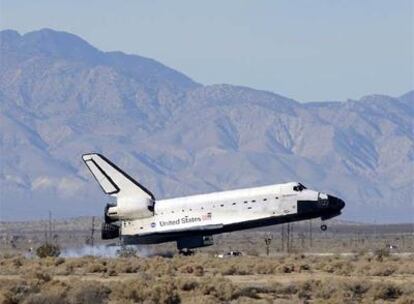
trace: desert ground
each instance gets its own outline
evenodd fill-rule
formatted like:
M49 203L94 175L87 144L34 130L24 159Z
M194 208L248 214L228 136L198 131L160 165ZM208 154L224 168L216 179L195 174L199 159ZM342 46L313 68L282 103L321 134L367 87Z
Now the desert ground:
M93 234L90 217L63 221L9 222L1 224L0 281L0 303L414 303L414 255L412 225L367 225L331 221L328 232L320 232L318 221L290 225L278 226L215 236L215 245L197 250L193 256L182 256L177 254L174 244L131 247L115 247L99 240L99 221L95 218ZM61 248L59 256L40 258L36 255L36 249L47 241ZM241 251L243 255L223 258L218 256L231 250ZM266 245L265 238L271 238L270 244Z
M17 256L4 256L0 261L0 303L414 303L414 255L395 256L381 251L375 254L368 254L348 256L308 256L301 254L293 254L275 257L251 256L220 258L207 254L198 253L193 256L154 257L135 257L101 258L92 256L73 258L51 257L42 259Z

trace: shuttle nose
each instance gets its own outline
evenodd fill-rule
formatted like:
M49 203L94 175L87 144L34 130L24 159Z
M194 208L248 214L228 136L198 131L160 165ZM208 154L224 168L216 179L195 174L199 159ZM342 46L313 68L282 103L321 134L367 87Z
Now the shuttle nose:
M332 209L339 211L343 209L345 206L345 202L341 199L334 196L328 195L329 208Z

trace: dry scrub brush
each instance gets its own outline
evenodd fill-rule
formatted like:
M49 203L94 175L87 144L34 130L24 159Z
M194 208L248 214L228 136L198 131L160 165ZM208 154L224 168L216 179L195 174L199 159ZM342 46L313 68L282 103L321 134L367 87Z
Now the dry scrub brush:
M319 272L349 276L355 275L388 276L399 274L410 275L414 274L414 256L405 257L385 256L378 257L370 255L353 256L349 257L333 256L314 256L294 255L278 257L261 257L247 256L221 259L205 254L197 254L189 257L175 256L171 258L156 257L144 258L138 257L116 258L99 258L90 256L79 258L48 257L43 259L27 258L22 256L6 257L0 258L0 274L23 274L32 269L39 268L53 275L62 275L96 273L108 274L137 273L149 273L159 277L165 275L173 276L185 273L194 273L200 276L207 274L238 275L261 275L288 273L308 273Z
M169 276L154 276L146 274L137 275L130 279L120 280L99 281L78 279L74 280L63 280L55 279L51 276L35 272L22 279L6 280L0 280L0 297L1 303L60 303L67 304L92 303L226 303L243 301L247 303L265 301L277 303L311 303L372 303L376 302L387 303L413 303L410 299L414 299L414 287L409 283L372 282L349 278L348 279L310 280L282 284L276 281L270 282L265 287L252 282L248 284L237 285L227 278L220 275L204 277L190 276L173 277Z
M386 302L401 303L413 303L414 295L414 288L412 284L386 278L398 275L414 275L414 257L399 257L383 255L379 258L367 254L351 257L332 256L322 257L295 255L280 257L256 257L246 256L234 258L220 259L204 254L198 254L190 257L175 256L171 258L153 257L149 258L131 257L113 259L92 257L74 258L57 258L31 259L20 256L0 258L0 275L18 275L8 279L0 279L0 303L127 303L203 303L268 301L278 303L361 303ZM330 278L299 281L295 283L282 283L272 280L272 275L279 275L300 273L305 274L324 273ZM247 280L242 284L236 284L238 276L253 275L258 278L266 277L269 282L265 284ZM354 279L361 275L376 278L371 280ZM108 276L119 276L108 281Z

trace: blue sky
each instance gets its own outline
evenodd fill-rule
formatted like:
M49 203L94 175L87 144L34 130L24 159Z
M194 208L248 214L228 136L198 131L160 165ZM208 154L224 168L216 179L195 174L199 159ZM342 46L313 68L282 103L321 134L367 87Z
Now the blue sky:
M241 0L235 1L153 1L126 0L118 1L92 0L88 1L73 0L69 1L43 0L30 1L10 0L0 0L0 29L16 29L22 33L46 27L70 32L78 35L102 50L118 50L153 58L184 73L202 84L230 83L268 90L303 101L356 99L368 94L375 93L398 96L414 88L413 72L414 37L413 0L369 0L245 1Z

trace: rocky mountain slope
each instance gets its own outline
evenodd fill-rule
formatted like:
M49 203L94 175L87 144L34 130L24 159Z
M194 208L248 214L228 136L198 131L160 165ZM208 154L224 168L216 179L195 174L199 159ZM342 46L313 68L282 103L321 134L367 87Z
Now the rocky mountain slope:
M0 165L0 219L44 218L50 208L56 216L74 216L100 213L109 198L104 196L81 161L81 154L94 151L103 153L145 185L159 198L298 180L311 187L339 195L347 201L344 219L385 222L414 221L414 90L398 98L376 95L343 102L301 103L273 93L229 85L202 86L184 75L148 58L116 52L102 52L72 34L50 30L42 30L21 35L17 31L0 31Z

